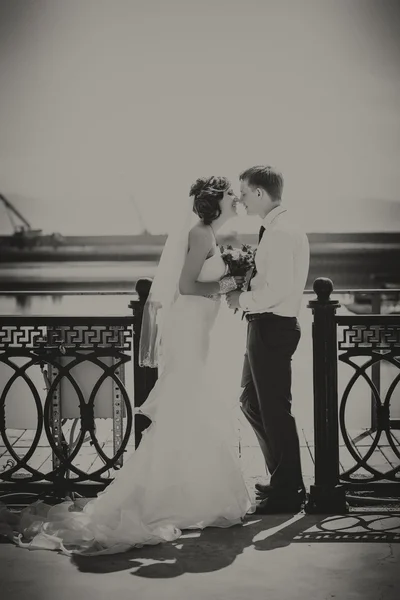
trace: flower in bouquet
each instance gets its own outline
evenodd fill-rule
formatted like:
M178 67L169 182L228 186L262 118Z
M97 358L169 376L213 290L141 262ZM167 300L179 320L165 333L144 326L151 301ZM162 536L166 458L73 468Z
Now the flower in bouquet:
M234 248L230 245L225 246L227 247L221 246L221 255L228 268L229 274L234 277L237 276L244 277L254 268L255 262L254 263L255 252L250 245L242 245L241 248Z
M255 265L255 250L249 245L242 245L241 248L234 248L230 245L225 246L227 247L221 246L221 255L224 261L227 265L229 274L234 277L237 276L246 278L248 274L250 275ZM235 309L233 314L237 314L237 309Z

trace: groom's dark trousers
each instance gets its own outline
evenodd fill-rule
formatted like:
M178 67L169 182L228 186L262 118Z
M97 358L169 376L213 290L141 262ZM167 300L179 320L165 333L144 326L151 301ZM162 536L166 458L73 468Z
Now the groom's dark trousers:
M292 397L291 392L292 374L291 361L300 339L300 327L296 317L282 317L267 312L260 315L248 315L247 347L244 362L242 378L243 391L241 397L242 411L255 431L271 477L270 484L274 492L286 498L300 489L304 490L301 467L299 440L295 420L291 412Z

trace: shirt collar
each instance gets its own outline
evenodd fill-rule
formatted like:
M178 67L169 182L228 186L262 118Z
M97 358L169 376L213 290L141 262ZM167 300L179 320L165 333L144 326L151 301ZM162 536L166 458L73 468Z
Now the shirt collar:
M272 224L273 221L280 215L288 210L280 205L276 207L271 211L270 211L264 219L262 223L265 228Z

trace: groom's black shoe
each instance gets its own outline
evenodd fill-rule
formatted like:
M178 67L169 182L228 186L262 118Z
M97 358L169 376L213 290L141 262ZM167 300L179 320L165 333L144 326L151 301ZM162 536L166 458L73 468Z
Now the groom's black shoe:
M272 494L277 490L270 485L271 484L266 484L256 483L255 485L257 498L261 499L266 498ZM303 486L299 489L305 498L305 495L306 491L304 486Z
M302 508L306 498L305 491L301 489L296 492L289 494L279 494L275 492L271 492L268 496L263 498L256 506L255 514L268 514L291 513L298 513Z

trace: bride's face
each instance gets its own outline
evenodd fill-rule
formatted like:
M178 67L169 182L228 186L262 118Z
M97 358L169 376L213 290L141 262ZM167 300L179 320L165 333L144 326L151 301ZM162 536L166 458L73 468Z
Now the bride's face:
M229 218L233 217L237 215L237 210L238 198L232 189L233 188L229 188L228 190L224 192L224 195L220 202L221 214L224 218Z

